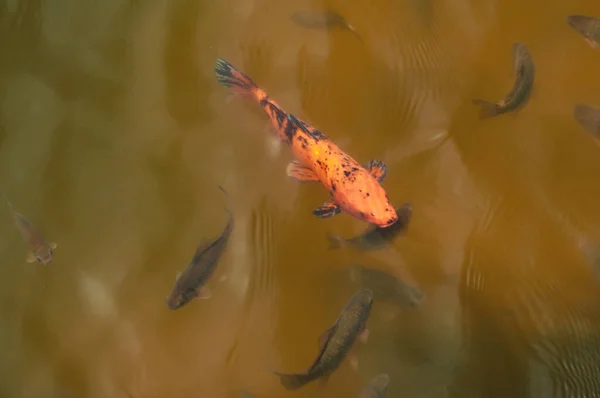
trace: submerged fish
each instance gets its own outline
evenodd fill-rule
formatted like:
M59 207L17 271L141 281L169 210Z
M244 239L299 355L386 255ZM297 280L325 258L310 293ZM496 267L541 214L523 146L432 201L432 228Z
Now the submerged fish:
M339 28L346 29L358 35L356 29L343 17L337 13L332 11L317 12L315 11L299 11L293 13L291 16L291 20L299 26L312 29L322 29Z
M600 48L600 19L592 17L580 15L572 15L567 17L567 21L568 25L578 32L583 36L585 41L593 48Z
M486 118L495 116L520 109L528 102L532 91L534 82L535 68L530 53L525 45L517 42L513 46L513 60L516 79L511 92L503 99L496 103L478 99L473 100L474 103L482 106L480 113L480 118Z
M238 94L252 98L258 102L270 119L280 139L288 144L296 160L287 166L287 175L298 182L320 182L329 192L332 198L312 212L319 218L331 218L343 211L361 220L383 227L393 225L398 218L381 183L387 174L387 166L380 160L371 160L364 167L348 155L322 133L314 128L287 113L247 76L222 59L217 59L215 70L219 83L234 90Z
M342 247L351 247L358 250L365 251L369 251L378 249L388 244L400 233L405 231L412 215L412 207L410 203L406 203L399 207L396 211L398 219L395 223L390 226L383 228L377 226L371 225L361 234L355 237L347 239L334 234L328 234L329 248L334 249Z
M27 262L32 263L36 261L44 265L49 265L53 259L53 250L57 247L57 243L48 243L40 231L23 215L15 210L11 202L3 195L8 205L13 218L14 222L23 238L29 246L31 251L26 258Z
M361 392L358 398L385 398L390 379L388 375L384 373L379 375L372 379L369 383Z
M175 310L181 307L194 298L206 299L210 298L212 294L209 288L205 286L214 273L221 257L226 247L234 225L234 220L232 215L227 206L226 210L229 216L228 222L224 230L219 237L212 241L202 241L197 247L194 255L191 261L183 272L178 276L174 287L167 298L167 305L169 309ZM226 192L220 185L219 187L227 197Z
M281 384L288 390L296 390L308 383L320 378L323 385L327 382L328 378L341 364L344 358L348 357L352 366L356 369L358 365L356 358L349 353L357 338L359 338L365 343L368 338L368 331L366 325L372 305L373 295L372 290L364 289L355 294L345 306L334 325L322 334L319 340L320 351L318 357L306 372L297 374L286 374L275 372L280 378Z
M573 113L574 117L579 124L583 126L586 130L595 136L595 138L600 138L600 109L591 107L587 105L582 104L578 104L574 106Z
M351 280L360 287L368 289L373 292L375 300L382 301L404 306L415 307L422 303L425 298L424 293L416 286L383 271L374 268L366 267L356 263L351 263L348 267Z

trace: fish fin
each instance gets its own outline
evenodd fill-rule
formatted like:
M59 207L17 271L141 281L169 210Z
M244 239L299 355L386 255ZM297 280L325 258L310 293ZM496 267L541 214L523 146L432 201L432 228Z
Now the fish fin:
M387 168L386 164L382 161L378 160L370 160L364 168L380 183L383 181L387 174Z
M322 389L325 388L328 382L330 375L328 374L323 376L318 380L318 387Z
M30 252L25 259L27 263L33 263L38 260L37 259L33 253L34 252Z
M368 342L369 335L370 333L368 329L366 327L358 336L360 341L365 344Z
M308 125L304 123L297 119L294 115L288 113L287 117L290 122L294 124L298 127L305 133L310 136L317 141L323 138L325 138L323 134L318 131L319 130L313 129L311 130Z
M491 117L496 116L499 114L498 109L498 105L492 102L484 100L479 99L475 99L474 98L473 103L481 106L481 109L479 115L480 118L487 118Z
M286 171L287 175L292 179L297 182L303 183L318 182L320 181L317 175L314 171L307 167L302 165L298 161L293 161L288 164Z
M593 40L588 38L584 38L584 39L588 45L590 45L591 48L596 49L600 48L600 44L599 44Z
M329 218L335 216L341 212L340 206L335 203L333 199L331 199L326 202L321 206L313 210L313 214L319 218Z
M197 298L202 299L209 299L212 297L212 293L210 289L208 287L204 286L203 287L199 287L196 291L197 295Z
M52 249L53 250L57 248L57 243L53 242L54 243L50 243L50 246Z
M347 356L347 358L352 368L356 371L358 371L359 366L359 362L357 356L353 353L348 353Z
M224 275L220 277L218 281L221 282L223 282L227 280L228 278L228 276L226 275Z
M307 373L293 374L287 374L276 372L272 372L280 378L280 382L285 389L289 391L293 391L298 389L310 381L310 377Z
M246 75L233 66L228 62L221 58L218 58L215 65L215 71L217 79L220 84L233 90L233 93L246 97L257 97L259 89L257 85Z
M278 157L281 152L282 142L278 137L274 136L270 133L266 135L264 140L265 144L266 150L270 158L274 158Z
M330 249L330 250L339 248L343 246L344 240L343 238L339 236L334 234L328 233L327 236L328 242L329 240L329 245L328 249Z
M176 272L176 281L179 279L182 273L183 272Z
M328 342L332 335L335 330L335 325L334 325L328 329L323 333L321 335L318 342L319 346L319 350L323 350L327 342Z

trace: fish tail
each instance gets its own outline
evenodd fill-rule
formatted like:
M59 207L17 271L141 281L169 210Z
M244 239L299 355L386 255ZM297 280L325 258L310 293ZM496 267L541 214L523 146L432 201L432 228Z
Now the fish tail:
M219 83L224 86L232 89L234 93L238 94L245 97L250 97L259 100L262 98L262 90L247 76L228 62L221 58L218 58L215 67L215 72Z
M297 390L310 381L311 381L311 377L308 373L292 374L286 374L274 372L280 379L281 384L286 390L291 391Z
M339 236L329 233L327 235L328 242L329 240L329 245L328 249L332 250L333 249L337 249L341 247L342 247L343 240L344 239Z
M499 114L499 106L496 104L492 102L484 100L479 99L475 99L474 98L473 103L481 106L482 107L479 115L481 119L482 118L487 118L495 116Z

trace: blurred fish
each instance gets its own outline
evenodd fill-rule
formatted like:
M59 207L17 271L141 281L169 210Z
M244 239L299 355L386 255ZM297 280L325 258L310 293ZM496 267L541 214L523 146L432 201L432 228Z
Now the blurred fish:
M425 297L424 293L417 287L410 284L392 275L380 270L363 266L356 263L348 264L350 279L361 287L373 291L375 300L404 306L415 307L422 303Z
M372 379L366 387L360 392L359 398L385 398L387 391L388 386L390 379L388 375L384 373L379 375Z
M412 215L412 207L410 203L406 203L399 207L396 212L398 219L395 223L388 227L382 228L371 224L363 233L355 237L347 239L334 234L328 234L329 245L329 249L334 249L342 247L351 247L357 250L364 251L369 251L376 250L388 244L400 233L405 231Z
M343 17L337 13L332 11L325 11L321 12L313 11L300 11L292 13L291 20L299 26L311 29L324 29L339 28L348 30L354 33L357 37L361 38L355 28Z
M40 231L23 215L15 210L11 202L7 199L6 195L3 194L11 212L14 222L23 238L30 247L31 251L26 258L27 263L32 263L36 261L44 265L49 265L53 259L53 250L57 247L57 243L48 243Z
M574 117L578 123L582 126L596 138L600 138L600 109L591 107L587 105L582 104L578 104L574 106L573 113Z
M567 17L567 21L568 25L578 32L583 36L585 41L593 48L600 48L600 19L592 17L580 15L572 15Z
M387 166L381 160L372 160L363 166L347 154L332 141L315 128L287 113L247 76L223 59L218 59L215 66L217 79L221 85L232 88L234 92L242 96L249 97L258 102L270 119L279 138L289 146L296 160L287 165L287 175L299 183L321 183L328 191L331 197L323 205L312 211L315 216L321 218L330 218L343 211L363 221L384 227L394 224L397 220L397 215L384 189L381 184L387 173Z
M170 310L175 310L181 307L194 298L209 299L212 295L211 291L205 285L212 276L225 249L234 225L234 220L232 215L227 206L225 209L229 216L228 222L224 230L219 237L212 241L205 240L198 244L194 255L191 261L186 268L177 278L175 285L173 289L167 298L167 305ZM228 199L227 192L220 186L219 187Z
M280 377L281 384L288 390L296 390L308 383L321 378L321 385L325 385L329 377L340 365L344 358L348 357L350 363L355 370L359 367L355 356L349 353L357 338L364 342L367 341L369 332L366 325L372 305L373 295L372 290L364 289L355 294L349 301L333 326L323 333L319 340L320 350L318 357L306 372L297 374L286 374L273 372Z
M529 100L533 88L535 71L535 67L530 54L527 48L524 44L518 42L513 45L513 60L516 79L511 92L503 99L496 103L493 103L485 100L477 99L473 100L473 103L483 106L480 112L480 118L487 118L495 116L522 108Z

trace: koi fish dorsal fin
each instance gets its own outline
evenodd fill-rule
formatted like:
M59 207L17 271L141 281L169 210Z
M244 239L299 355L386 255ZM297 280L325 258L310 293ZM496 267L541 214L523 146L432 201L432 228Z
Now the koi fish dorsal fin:
M309 126L304 123L300 121L294 116L292 114L288 114L287 116L289 121L315 140L318 141L326 137L320 132L318 130L309 128Z
M380 183L383 181L387 174L387 166L383 161L379 160L370 160L365 167L366 170Z
M297 161L292 161L287 167L286 172L288 176L292 179L297 182L304 183L318 182L320 181L317 175L314 171L307 167L303 166Z
M329 218L335 216L341 212L340 206L335 203L333 199L331 199L326 202L321 206L312 211L314 215L319 218Z

